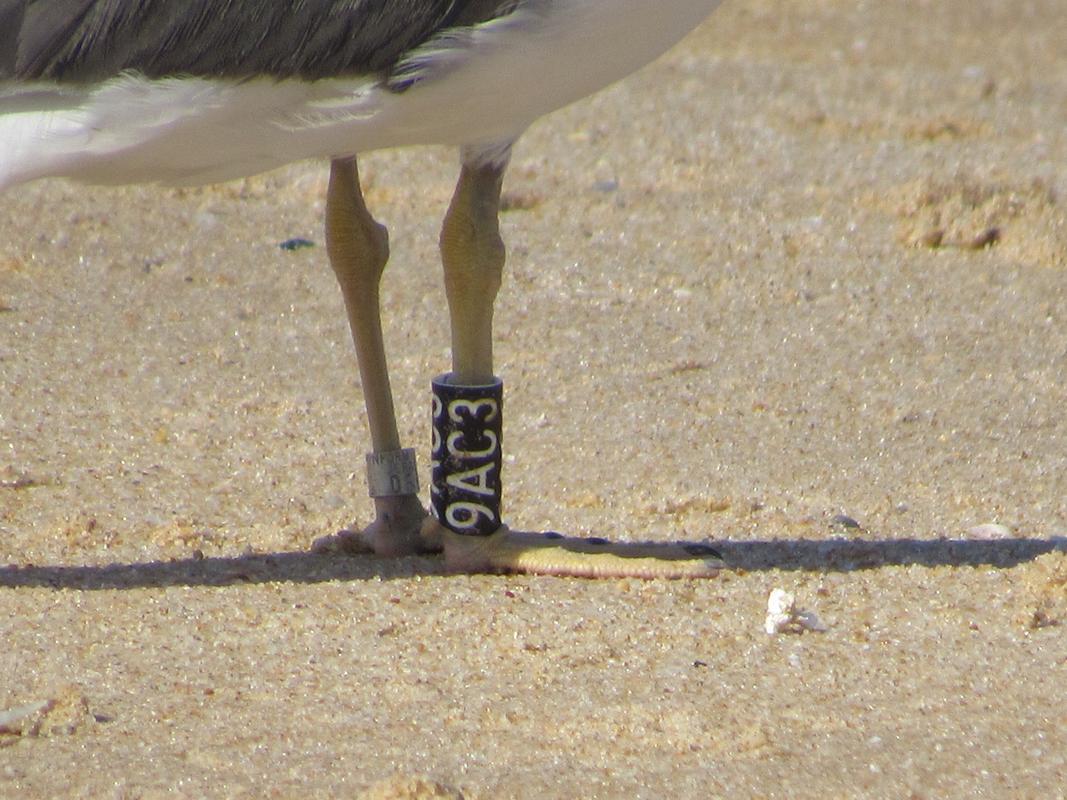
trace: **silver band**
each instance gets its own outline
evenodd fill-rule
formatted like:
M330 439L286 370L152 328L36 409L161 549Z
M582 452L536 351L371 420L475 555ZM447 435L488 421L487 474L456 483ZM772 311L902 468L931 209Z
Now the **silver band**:
M415 450L411 448L402 449L378 453L370 453L366 454L367 470L367 480L370 497L394 496L418 493L419 489Z

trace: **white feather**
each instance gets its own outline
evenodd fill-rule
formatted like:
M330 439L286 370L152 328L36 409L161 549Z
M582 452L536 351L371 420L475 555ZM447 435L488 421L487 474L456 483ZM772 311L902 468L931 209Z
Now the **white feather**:
M41 83L0 85L0 188L47 176L65 176L96 183L159 182L173 184L207 183L254 174L303 158L344 156L380 148L418 144L453 144L497 154L537 118L618 80L661 54L715 8L720 0L531 0L506 17L477 26L467 34L438 37L409 55L402 75L414 81L405 91L392 92L373 76L308 81L259 79L241 82L183 78L152 81L127 73L100 85L77 88Z

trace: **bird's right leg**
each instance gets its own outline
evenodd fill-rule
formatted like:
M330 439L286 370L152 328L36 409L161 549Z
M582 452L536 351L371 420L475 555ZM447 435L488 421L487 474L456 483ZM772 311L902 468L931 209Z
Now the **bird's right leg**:
M452 328L453 370L434 384L435 503L440 519L434 523L442 538L445 560L451 569L463 572L511 572L592 577L712 577L724 566L717 551L700 543L615 544L599 538L583 539L511 530L499 521L502 384L494 377L492 338L493 304L500 285L506 255L497 223L505 164L479 161L477 151L465 151L460 177L442 228L441 251Z
M326 240L329 259L340 285L355 346L371 436L373 451L368 457L368 481L376 512L376 520L360 533L345 531L316 543L317 550L371 550L380 555L397 556L441 548L433 526L427 525L427 515L419 500L413 451L401 449L388 373L380 316L380 282L389 254L388 231L370 215L361 192L355 158L333 160L326 207Z

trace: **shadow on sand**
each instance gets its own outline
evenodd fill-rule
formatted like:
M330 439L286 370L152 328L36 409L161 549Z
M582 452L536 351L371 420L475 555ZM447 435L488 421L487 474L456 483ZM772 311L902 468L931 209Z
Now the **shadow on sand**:
M441 559L429 557L381 559L370 556L325 555L305 551L84 566L71 565L53 566L28 565L0 567L0 588L35 588L105 590L183 586L210 586L215 587L276 582L306 583L405 578L414 575L444 575ZM891 540L831 540L721 541L714 543L730 568L749 571L786 570L845 572L901 565L1009 568L1056 550L1067 552L1067 536L1047 539L1016 538L992 541L895 539Z

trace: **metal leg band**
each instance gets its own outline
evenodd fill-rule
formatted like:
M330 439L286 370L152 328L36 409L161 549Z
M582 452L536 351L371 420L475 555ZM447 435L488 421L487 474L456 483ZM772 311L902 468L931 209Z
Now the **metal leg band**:
M489 535L501 526L502 409L503 387L500 378L485 386L463 386L450 383L451 375L447 374L433 379L433 420L431 505L434 515L443 526L457 533L472 535Z
M368 491L372 498L413 494L418 494L419 488L415 450L411 448L366 454Z

